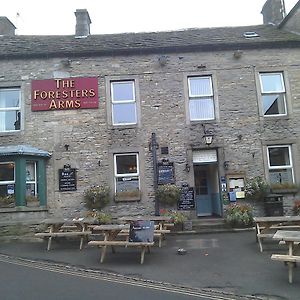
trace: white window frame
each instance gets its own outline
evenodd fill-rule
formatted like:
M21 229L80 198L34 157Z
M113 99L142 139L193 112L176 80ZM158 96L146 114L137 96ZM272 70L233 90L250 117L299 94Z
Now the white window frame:
M137 153L116 153L118 154L114 154L114 192L116 195L117 189L117 178L126 177L138 177L138 187L140 191L140 180L139 161L139 154ZM117 157L122 156L132 156L134 155L136 157L137 169L135 173L131 173L119 174L117 172Z
M27 163L33 163L34 165L34 180L27 180L27 177L26 180L26 191L27 189L27 184L34 184L34 189L35 195L30 195L33 196L37 196L35 197L39 196L37 194L37 162L35 161L26 161L26 172L27 170Z
M112 108L112 112L111 110L112 116L112 124L115 126L133 125L137 124L137 104L136 97L135 84L135 80L112 80L114 81L110 81L111 98ZM134 116L135 121L130 123L116 122L114 116L114 106L115 104L124 105L132 103L135 103ZM133 99L128 99L120 101L114 99L114 92L113 85L116 84L121 84L124 83L132 83L132 89Z
M261 92L261 96L262 112L263 116L267 118L270 117L277 117L286 116L287 114L287 100L286 89L284 80L284 76L283 72L261 72L259 73L259 77ZM279 94L283 96L284 106L284 113L273 114L271 115L267 115L264 113L264 109L263 96L271 95L273 94ZM283 89L279 91L264 91L264 85L263 87L262 76L264 75L280 75L281 84L283 88Z
M0 179L0 185L6 185L13 184L15 187L15 182L16 178L15 173L15 166L16 168L15 162L11 161L6 161L4 162L0 162L0 165L7 164L13 164L14 168L14 179L13 181L9 180L11 181L1 181Z
M0 87L0 91L6 90L7 91L18 91L19 93L19 106L17 107L0 107L0 112L4 112L15 111L17 114L19 111L20 115L20 118L19 123L20 121L19 128L20 129L8 130L1 130L1 125L0 128L0 133L7 132L13 132L20 131L21 129L21 89L17 87L13 88ZM1 123L1 119L0 121Z
M204 121L215 120L216 116L215 107L215 100L213 87L212 76L210 75L205 75L201 76L188 76L188 89L189 103L188 108L189 106L189 115L190 121ZM197 99L201 101L201 97L202 99L207 98L211 98L213 106L213 117L211 118L192 118L191 116L190 101L193 100ZM193 79L197 79L195 78L204 79L209 79L211 93L207 94L201 94L193 95L191 92L190 80Z
M267 155L269 172L270 175L270 170L287 169L291 170L292 178L292 183L295 183L294 172L292 156L291 145L273 145L271 146L267 146ZM290 164L289 165L271 166L270 163L270 156L269 149L271 149L272 148L288 148L289 160Z

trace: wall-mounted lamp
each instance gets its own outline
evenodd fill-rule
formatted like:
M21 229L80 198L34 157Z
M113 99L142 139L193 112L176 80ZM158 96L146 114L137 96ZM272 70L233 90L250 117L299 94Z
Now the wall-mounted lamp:
M161 66L165 66L167 63L167 59L168 61L167 56L163 55L161 55L158 59L158 61L160 65Z
M189 164L187 162L185 165L185 169L183 169L187 172L190 172L190 168L191 168Z
M229 161L224 161L223 165L225 170L228 170L229 166Z
M69 150L70 145L69 144L65 144L64 147L66 151L70 151Z
M203 137L202 137L205 144L208 146L213 142L214 134L213 129L206 129L205 125L203 124L202 123L204 133Z

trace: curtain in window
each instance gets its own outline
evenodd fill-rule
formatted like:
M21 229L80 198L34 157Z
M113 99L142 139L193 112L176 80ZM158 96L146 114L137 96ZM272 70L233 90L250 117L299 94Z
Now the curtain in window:
M191 99L189 104L190 112L190 119L193 120L209 120L214 119L214 108L213 99L211 98L202 98L200 99Z

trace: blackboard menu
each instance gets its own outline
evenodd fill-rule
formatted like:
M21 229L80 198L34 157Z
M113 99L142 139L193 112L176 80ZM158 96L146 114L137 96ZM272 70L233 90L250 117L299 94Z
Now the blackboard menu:
M66 168L62 169L59 169L59 191L73 191L77 190L76 173L76 169L74 168Z
M181 187L181 191L180 198L178 204L178 210L191 210L195 209L194 191L193 187L189 187L188 185L184 185Z
M147 221L137 220L139 221L135 221L131 222L130 226L129 237L129 242L153 242L154 230L154 221Z
M175 175L174 164L171 162L167 162L169 161L165 162L158 163L158 184L160 185L167 184L171 184L175 183Z

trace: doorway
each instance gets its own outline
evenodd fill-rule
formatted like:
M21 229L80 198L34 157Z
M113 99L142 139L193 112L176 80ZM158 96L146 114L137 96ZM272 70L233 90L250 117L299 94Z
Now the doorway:
M222 216L222 210L221 199L219 190L218 169L218 163L204 164L196 164L194 163L193 167L194 171L195 193L195 198L197 215L198 217L209 216Z

